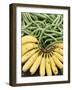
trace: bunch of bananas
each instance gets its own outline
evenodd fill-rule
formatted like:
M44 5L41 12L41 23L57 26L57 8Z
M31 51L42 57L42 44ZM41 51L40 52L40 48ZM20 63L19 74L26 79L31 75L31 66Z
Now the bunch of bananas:
M25 72L29 70L31 74L35 74L35 73L39 68L39 72L40 76L43 76L48 75L46 76L57 75L58 74L58 70L61 69L63 69L63 43L55 43L51 48L46 51L43 50L39 48L38 41L35 37L30 35L25 35L27 36L23 36L22 39L22 54L21 52L22 58L22 63L23 67L22 65L22 71Z

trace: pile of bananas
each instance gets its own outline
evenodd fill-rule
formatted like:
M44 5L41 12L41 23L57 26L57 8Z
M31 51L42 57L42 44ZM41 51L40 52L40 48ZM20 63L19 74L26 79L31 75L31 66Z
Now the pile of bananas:
M48 75L46 76L57 75L59 73L58 70L61 69L59 70L63 69L63 43L62 42L53 44L51 47L46 50L45 50L41 48L39 48L39 43L37 39L33 36L29 35L25 35L27 36L23 36L22 39L22 51L21 56L22 54L22 61L21 59L22 63L22 70L23 72L27 72L29 70L32 75L35 74L38 69L39 69L39 72L40 76L43 76Z

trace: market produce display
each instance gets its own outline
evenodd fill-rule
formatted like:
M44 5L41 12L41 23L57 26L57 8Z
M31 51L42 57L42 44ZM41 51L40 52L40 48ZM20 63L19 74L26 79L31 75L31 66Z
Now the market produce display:
M63 74L63 15L61 14L55 14L39 13L34 13L22 12L21 15L21 31L22 43L21 41L22 47L21 51L22 61L21 59L22 65L22 73L29 72L32 74L30 75L35 75L35 74L37 70L39 71L39 75L42 76L46 76L44 75L50 76L55 75L59 75L59 70L61 70Z

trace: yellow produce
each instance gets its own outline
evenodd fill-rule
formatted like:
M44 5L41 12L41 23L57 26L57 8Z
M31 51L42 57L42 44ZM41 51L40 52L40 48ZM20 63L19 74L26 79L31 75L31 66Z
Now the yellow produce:
M40 76L44 76L45 74L45 56L43 56L40 64Z
M46 60L46 72L48 76L52 76L52 72L51 68L50 61L47 55Z
M34 37L30 35L25 35L27 36L23 36L22 39L22 44L29 43L31 42L38 43L38 40Z
M57 75L59 71L57 70L62 69L63 69L63 43L59 42L61 43L56 43L50 46L51 47L46 47L45 49L45 45L43 48L42 45L38 45L41 43L39 42L38 41L35 37L30 35L25 35L27 36L23 36L22 39L21 55L22 57L22 71L25 72L30 71L30 72L32 75L36 73L37 69L39 71L39 75L42 76L48 75L47 76Z
M56 43L55 46L59 48L62 48L63 50L63 43Z
M33 54L35 54L38 49L34 49L30 51L29 52L22 56L22 63L26 62Z
M38 56L38 53L40 52L37 52L34 54L33 55L23 66L23 72L26 72L32 65L35 61Z
M32 49L35 48L39 47L38 46L37 44L33 43L26 43L28 44L23 44L22 47L22 56L27 52Z
M62 69L63 67L63 65L55 55L52 56L52 57L56 65L59 69Z
M63 55L63 49L59 48L55 48L57 49L54 49L54 51L62 55Z
M56 57L62 62L63 62L63 56L56 52L53 52Z
M37 70L40 64L42 59L42 55L39 55L36 60L32 66L30 70L31 74L34 74Z
M51 68L53 72L55 75L58 74L58 70L52 57L50 56L49 58L51 66Z

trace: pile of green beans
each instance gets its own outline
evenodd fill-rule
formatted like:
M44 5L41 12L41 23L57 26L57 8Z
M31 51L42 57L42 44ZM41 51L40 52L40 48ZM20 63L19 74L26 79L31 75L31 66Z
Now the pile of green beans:
M40 47L47 48L51 45L56 42L63 42L63 15L61 14L55 14L41 13L36 13L22 12L21 15L21 36L29 35L33 35L35 37L39 40L39 43Z

